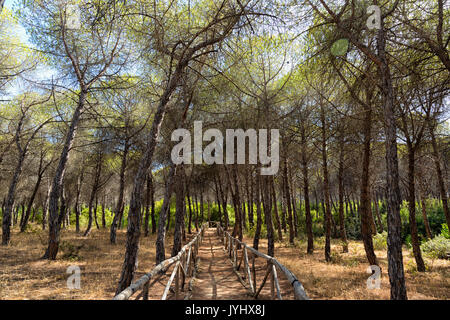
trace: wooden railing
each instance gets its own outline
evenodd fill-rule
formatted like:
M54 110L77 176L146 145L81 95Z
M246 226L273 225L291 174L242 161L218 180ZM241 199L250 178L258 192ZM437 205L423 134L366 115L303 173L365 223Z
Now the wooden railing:
M148 294L149 290L165 273L171 266L175 264L175 266L165 287L161 300L166 300L173 281L175 281L175 299L179 300L181 291L184 290L186 279L190 277L194 278L197 266L198 250L202 242L205 228L208 224L204 224L192 240L181 249L177 255L160 263L153 269L151 271L140 278L134 283L113 298L113 300L129 300L133 294L140 290L142 292L136 297L136 301L141 298L144 300L148 300Z
M282 296L277 269L281 271L289 282L293 290L294 295L294 299L299 300L310 300L309 299L302 285L293 273L273 257L269 256L258 251L235 238L229 233L224 230L219 223L212 222L209 224L216 224L217 234L220 237L226 251L232 263L234 271L243 285L247 288L251 296L256 299L260 294L270 276L271 299L275 299L282 300ZM255 261L257 257L262 258L267 261L266 271L262 281L257 287ZM244 264L242 271L243 274L239 273L243 262Z

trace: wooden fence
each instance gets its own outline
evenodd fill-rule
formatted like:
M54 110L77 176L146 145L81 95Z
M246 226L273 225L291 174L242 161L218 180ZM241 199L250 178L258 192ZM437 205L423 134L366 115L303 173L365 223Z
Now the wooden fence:
M241 283L248 289L250 294L256 299L260 294L266 283L268 278L270 278L271 299L275 299L282 300L282 296L277 269L281 271L289 282L293 290L295 300L309 300L309 299L302 285L293 273L273 257L267 255L260 252L231 236L231 234L223 230L219 223L210 223L216 225L217 235L220 237L226 251L232 262L233 268ZM267 261L266 273L258 287L256 276L255 259L258 257L262 258ZM243 264L243 276L238 272Z
M148 273L143 276L134 283L113 298L113 300L129 300L133 294L140 290L142 290L135 300L143 299L144 300L148 300L148 294L149 290L171 266L175 264L175 266L167 283L164 291L161 300L166 300L173 281L175 281L175 299L180 299L180 294L184 287L187 278L191 277L193 278L197 264L198 250L202 242L204 234L204 230L207 224L204 224L194 238L180 250L177 255L160 263Z

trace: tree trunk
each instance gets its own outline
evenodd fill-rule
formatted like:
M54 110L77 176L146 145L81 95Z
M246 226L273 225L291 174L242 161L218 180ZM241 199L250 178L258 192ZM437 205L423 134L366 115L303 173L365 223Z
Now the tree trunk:
M381 217L380 213L379 208L378 192L375 192L374 201L375 207L375 211L378 223L380 230L381 234L384 230L384 228L383 226Z
M254 220L253 203L253 195L252 197L253 191L253 179L251 174L247 168L246 169L246 186L248 205L248 219L250 227L252 228L254 224Z
M450 214L449 210L447 193L442 171L441 167L439 154L437 142L435 136L434 129L430 122L428 122L429 126L429 130L431 138L435 168L438 180L439 189L441 200L443 205L443 209L447 224L450 228Z
M13 213L13 207L15 195L16 190L18 182L22 169L25 158L25 152L21 152L9 187L4 211L3 210L2 233L2 245L9 245L10 241L11 217Z
M92 189L90 198L89 203L88 211L89 215L88 225L86 230L83 236L86 237L90 234L92 226L93 219L95 214L95 221L97 229L99 229L99 227L97 219L97 193L99 188L103 157L103 153L101 150L98 155L97 164L96 163L95 174L94 183ZM93 211L94 199L95 201L95 208L93 213Z
M254 238L253 241L253 249L258 250L259 245L259 241L261 230L262 224L261 203L261 196L260 198L261 192L260 193L261 183L261 179L259 174L258 171L256 175L255 192L255 200L257 215L257 220Z
M432 234L428 219L426 209L426 203L425 196L422 190L421 189L420 194L421 212L423 217L426 233L426 235L428 239L432 239Z
M309 192L309 185L308 168L306 144L307 143L306 139L306 135L304 126L302 124L301 131L301 142L302 146L301 155L302 164L303 182L303 190L305 205L305 219L307 239L307 254L313 254L314 250L313 234L312 229L312 220L310 207Z
M40 184L42 180L42 177L44 173L42 170L43 166L43 157L41 156L38 172L38 176L37 181L33 190L32 194L28 203L27 209L22 222L20 232L24 232L28 223L29 218L31 213L31 211L35 197L39 189Z
M60 233L60 227L58 213L58 202L61 195L61 190L67 163L69 159L69 153L76 135L77 130L81 115L84 110L87 91L85 88L81 88L81 91L79 97L78 105L73 115L72 119L65 141L56 170L52 185L49 202L49 240L47 249L43 257L44 259L55 260L59 249Z
M326 238L325 243L325 260L330 263L331 260L331 243L330 245L331 237L331 211L330 200L328 176L327 146L326 130L327 130L326 126L325 117L325 111L323 105L321 103L321 117L322 129L321 127L322 135L322 164L323 170L324 204L325 206L324 211L325 233Z
M295 193L296 195L292 171L292 167L288 166L289 179L289 183L288 186L290 186L291 194L290 199L292 203L293 219L294 233L294 235L297 239L298 235L298 217L296 204L296 200Z
M188 234L192 234L192 226L191 228L192 220L192 216L193 210L190 196L189 191L189 186L187 186L186 189L188 204L189 215L188 220Z
M129 149L129 143L127 138L125 141L123 155L122 153L121 168L119 178L119 195L113 219L111 226L110 233L110 244L116 244L116 236L118 224L122 219L124 208L124 201L125 179L125 175L127 164L127 160Z
M220 177L219 180L219 184L218 182L219 191L222 201L223 208L224 222L224 229L228 231L229 219L228 213L227 209L227 205L228 199L227 200L228 194L228 190L224 191L222 187L222 183L220 183Z
M271 186L271 192L272 200L274 205L274 209L276 224L277 225L278 237L279 241L281 241L283 240L282 229L281 223L278 211L276 193L274 179L273 175L272 178L270 182Z
M148 174L147 179L146 193L145 202L145 210L144 229L144 237L148 237L149 231L150 207L151 189L151 178L150 174Z
M377 41L377 45L378 55L381 61L379 68L379 72L381 79L380 85L382 93L384 112L385 136L386 136L385 147L386 151L387 195L388 244L388 269L391 288L391 299L396 300L402 300L407 299L406 288L404 274L401 235L400 200L399 175L397 149L396 123L393 87L385 49L386 45L385 32L382 21L382 26L378 32Z
M43 209L42 224L42 229L45 230L48 222L47 221L48 211L49 203L49 199L51 191L51 189L49 185L48 184L47 194L44 203Z
M177 169L176 178L175 176L176 200L175 226L173 247L171 256L173 257L176 256L182 247L182 231L184 227L184 221L185 195L184 184L185 186L184 177L184 169L182 165L179 165Z
M340 146L339 155L338 181L339 213L339 220L340 234L342 242L342 248L344 253L348 253L348 243L345 226L344 205L344 141L343 136L341 133L339 141Z
M106 228L106 224L105 207L105 196L103 196L103 200L101 205L102 207L102 228L104 229Z
M172 164L167 178L163 203L160 213L158 227L158 231L156 243L156 264L158 264L165 260L165 239L166 231L165 226L168 215L168 211L170 211L170 205L173 189L172 187L175 174L177 169L176 165Z
M360 202L361 202L360 210L361 224L361 233L366 254L368 260L370 265L379 265L374 250L372 236L372 229L371 220L373 220L371 209L371 205L369 189L370 169L370 154L371 140L372 112L371 107L364 107L365 112L364 117L363 130L364 134L363 151L362 169Z
M219 218L219 222L222 226L222 217L221 202L219 194L218 185L218 184L215 174L213 178L214 181L216 201L218 209Z
M286 213L286 209L284 193L283 181L283 177L280 177L279 190L280 188L280 194L281 202L280 200L281 212L281 218L282 228L285 233L287 233Z
M425 272L425 265L421 253L416 220L416 212L415 208L416 204L415 197L415 151L413 146L409 143L407 144L408 150L408 200L409 218L411 237L411 242L413 249L413 253L416 261L417 267L418 272Z
M287 207L288 218L289 234L289 242L292 246L294 243L294 239L295 235L293 223L293 219L291 203L291 199L288 181L287 162L286 156L284 156L283 162L283 175L284 199L285 207Z
M155 234L156 232L156 227L155 208L155 203L154 198L155 190L153 182L153 177L151 172L150 171L149 175L151 191L150 195L151 209L151 214L152 230L152 234Z
M269 187L269 181L270 177L264 175L262 179L263 206L267 231L268 247L267 255L274 256L274 236L273 231L272 214L271 216L272 208L272 204Z

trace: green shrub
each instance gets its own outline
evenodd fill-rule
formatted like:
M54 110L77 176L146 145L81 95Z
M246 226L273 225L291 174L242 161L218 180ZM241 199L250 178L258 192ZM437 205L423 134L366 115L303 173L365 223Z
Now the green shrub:
M407 234L405 239L404 242L407 247L407 248L411 249L412 247L412 243L411 234Z
M387 232L385 231L381 232L383 233L378 233L374 236L373 237L373 241L374 249L377 250L386 250L387 248Z
M449 227L448 226L445 222L443 225L442 223L441 236L442 236L446 238L446 239L450 239Z
M350 216L350 215L346 217L345 222L345 226L348 238L354 240L360 240L361 238L361 227L360 218L357 216Z
M432 239L423 243L421 246L421 249L425 256L426 256L433 259L439 258L437 259L446 259L450 253L450 240L441 235L439 235Z
M79 253L80 251L84 246L84 244L82 244L76 245L68 241L67 241L62 240L59 247L62 252L63 252L62 259L66 260L75 261L82 259Z

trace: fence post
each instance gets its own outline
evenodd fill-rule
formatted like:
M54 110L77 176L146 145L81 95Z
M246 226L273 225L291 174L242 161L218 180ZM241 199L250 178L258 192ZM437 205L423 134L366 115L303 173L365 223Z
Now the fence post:
M179 265L176 272L175 283L175 299L178 300L179 300L180 283L180 267Z
M274 300L275 300L275 276L273 272L272 271L271 269L270 283L271 295L271 299ZM273 267L272 263L271 265L270 263L269 267Z

